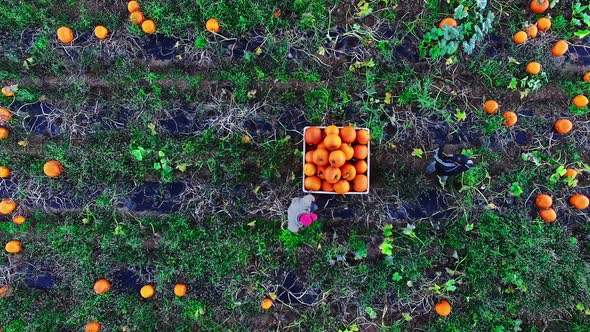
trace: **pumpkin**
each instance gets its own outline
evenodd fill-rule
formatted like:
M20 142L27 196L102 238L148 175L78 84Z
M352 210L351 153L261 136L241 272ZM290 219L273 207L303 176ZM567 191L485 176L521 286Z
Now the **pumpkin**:
M347 180L341 179L339 181L334 184L334 189L337 194L344 194L349 192L350 190L350 184Z
M549 195L545 194L538 194L535 200L535 204L538 208L545 209L550 208L552 205L553 204L552 199Z
M533 13L537 14L541 14L545 12L548 9L549 5L549 0L531 0L530 4L530 8Z
M484 102L483 110L488 114L494 114L498 112L499 108L499 107L498 103L494 100L488 100Z
M15 215L12 220L14 224L19 225L23 225L21 224L25 223L26 219L24 216L20 215Z
M100 295L105 293L109 291L111 287L111 282L105 279L98 279L94 284L93 289L95 293Z
M518 32L514 34L513 39L514 43L519 44L523 44L527 39L527 33L523 31L518 31Z
M324 166L328 165L329 161L329 154L328 150L321 148L317 148L319 149L314 150L312 160L313 158L313 163L319 166Z
M1 91L4 96L9 97L13 97L15 94L15 90L16 90L14 85L12 86L4 86Z
M99 25L100 26L96 26L94 31L95 35L98 39L103 40L107 38L109 32L107 28Z
M368 144L371 139L371 137L368 131L364 129L361 129L357 131L357 133L356 142L364 145Z
M537 62L531 62L526 65L526 70L529 74L534 75L538 75L541 71L541 64Z
M443 29L444 26L450 26L454 28L457 28L458 25L456 20L450 17L447 17L440 21L439 26L440 29Z
M351 144L352 143L356 140L356 136L357 134L355 128L351 126L346 126L341 129L339 134L341 139L343 143Z
M568 50L568 43L564 40L560 40L555 43L551 50L553 56L555 57L559 57L564 55Z
M187 285L182 283L177 283L174 287L174 292L175 296L179 297L183 297L186 295L187 291Z
M93 321L90 322L85 325L85 332L100 332L101 330L101 324L97 322Z
M544 32L550 29L551 25L551 20L545 17L541 17L543 18L539 18L536 24L537 24L537 26L538 30Z
M528 38L536 38L538 33L538 29L536 25L533 24L528 27L526 33Z
M263 310L268 310L273 306L273 302L272 299L268 298L264 298L261 303L261 306Z
M346 163L340 168L341 174L341 178L344 179L348 181L353 181L356 176L356 169L352 164L348 163Z
M354 146L354 158L359 159L366 159L368 155L368 147L365 145L360 145L360 144Z
M220 24L218 20L214 18L211 18L207 20L206 25L206 30L213 33L219 33L220 31Z
M539 215L543 221L548 222L546 223L551 223L556 221L557 217L555 210L551 208L547 208L549 209L543 209L539 210Z
M46 162L43 167L43 171L45 175L51 178L55 178L59 176L63 173L63 167L61 163L55 160L51 160L47 162Z
M148 284L148 285L143 286L140 290L140 294L144 299L148 299L154 296L155 292L155 288L153 286Z
M435 305L435 311L439 316L446 317L451 314L451 307L450 303L446 300L442 300Z
M339 135L339 131L338 127L334 125L330 125L324 129L324 132L326 136L331 134L335 135Z
M321 190L327 192L334 192L334 185L324 180L323 180L321 184Z
M308 163L313 163L313 151L308 151L307 153L306 151L305 158L305 162Z
M335 167L327 167L325 170L325 180L330 183L333 184L337 183L341 178L341 172L339 168Z
M16 240L12 240L8 242L5 247L6 252L13 254L17 254L21 252L22 252L22 245L21 241Z
M8 178L10 176L11 172L9 168L4 166L0 166L0 178Z
M570 197L569 202L573 207L579 210L585 210L590 204L589 198L587 196L577 193Z
M576 107L581 108L585 107L587 106L589 102L588 98L583 95L579 95L575 97L574 97L572 101L572 102Z
M340 150L335 150L330 153L329 158L329 162L330 166L336 167L340 167L344 165L346 161L346 156L344 152Z
M145 18L143 13L139 11L137 11L130 14L129 18L132 24L137 25L141 25Z
M17 205L13 200L7 199L2 199L4 200L0 201L0 214L4 215L8 215L13 213L16 209Z
M70 28L62 26L63 27L58 28L57 33L57 37L59 41L65 44L71 43L73 41L74 37L73 32Z
M564 176L567 177L571 178L575 178L577 175L578 174L576 170L571 168L567 168Z
M368 169L368 165L366 161L364 160L358 160L354 165L357 172L357 174L362 174L366 173Z
M136 1L129 1L128 4L128 9L129 13L131 13L135 12L140 11L141 8L138 2Z
M339 149L342 143L342 141L339 135L337 134L329 134L325 137L324 142L324 144L328 150L333 151Z
M590 72L586 72L583 77L583 81L586 82L590 82Z
M351 145L346 143L342 143L339 150L345 153L345 159L348 160L352 159L354 154L354 150L352 146Z
M322 131L320 128L316 127L310 127L305 130L304 137L306 144L315 145L319 145L322 141Z
M305 165L304 163L303 171L306 176L312 176L316 174L316 165L312 163L306 163Z
M365 174L360 174L355 177L353 181L353 190L356 192L366 192L368 189L368 178Z
M322 180L317 176L313 176L309 177L306 177L304 183L305 188L308 190L312 191L316 191L320 190Z
M4 140L4 139L8 138L9 134L9 130L5 127L0 127L0 140Z
M571 121L567 119L560 119L555 122L554 127L557 133L561 134L565 134L569 133L572 129L573 125Z
M0 107L0 121L7 122L9 122L10 121L12 117L12 113L7 109L3 108Z
M0 298L4 298L8 296L9 294L9 287L7 285L3 285L5 286L0 287Z
M156 26L154 21L152 20L145 20L141 25L143 31L147 34L153 34L156 30Z
M321 180L325 180L325 172L326 166L317 166L317 169L316 174Z
M505 120L505 124L507 127L511 127L515 125L517 123L518 117L516 113L512 111L505 111L502 116Z

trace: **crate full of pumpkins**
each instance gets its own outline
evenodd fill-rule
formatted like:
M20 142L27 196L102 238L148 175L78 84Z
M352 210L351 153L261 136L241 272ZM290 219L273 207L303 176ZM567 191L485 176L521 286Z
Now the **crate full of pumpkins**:
M303 157L303 191L307 193L324 194L369 194L370 158L370 133L368 129L349 126L339 127L332 125L325 127L317 126L304 128Z

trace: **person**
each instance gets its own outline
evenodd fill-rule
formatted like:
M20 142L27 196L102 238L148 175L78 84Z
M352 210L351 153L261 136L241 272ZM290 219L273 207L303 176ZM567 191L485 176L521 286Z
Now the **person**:
M318 218L317 214L312 213L317 210L318 206L316 205L314 196L309 194L301 198L297 197L292 200L287 212L288 212L288 229L293 232L298 232L303 227L308 227L314 223Z
M449 176L456 175L468 170L475 164L466 156L462 154L457 155L449 154L448 155L443 152L444 145L442 145L434 151L434 159L426 168L426 172L429 174L434 174L438 176L443 187Z

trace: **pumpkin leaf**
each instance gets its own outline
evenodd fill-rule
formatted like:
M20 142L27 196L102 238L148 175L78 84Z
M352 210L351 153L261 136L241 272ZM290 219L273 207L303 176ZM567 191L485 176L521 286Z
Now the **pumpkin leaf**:
M424 153L422 149L420 148L414 148L411 154L413 156L418 158L422 158L423 157L423 153Z
M365 307L365 311L368 315L370 319L374 319L378 316L377 315L376 313L372 307Z

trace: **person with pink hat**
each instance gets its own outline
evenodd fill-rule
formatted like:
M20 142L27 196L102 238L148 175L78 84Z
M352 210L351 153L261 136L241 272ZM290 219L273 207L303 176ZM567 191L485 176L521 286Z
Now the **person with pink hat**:
M318 218L317 214L313 213L317 209L317 205L315 203L315 199L313 195L307 195L301 198L298 197L293 199L288 209L288 229L293 232L298 232L303 227L308 227L314 223Z

